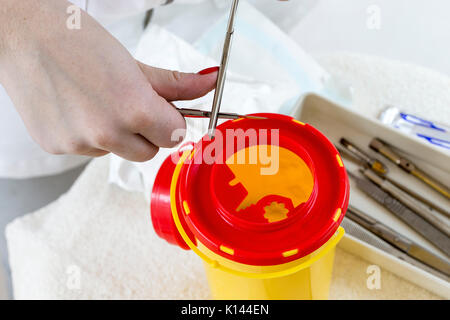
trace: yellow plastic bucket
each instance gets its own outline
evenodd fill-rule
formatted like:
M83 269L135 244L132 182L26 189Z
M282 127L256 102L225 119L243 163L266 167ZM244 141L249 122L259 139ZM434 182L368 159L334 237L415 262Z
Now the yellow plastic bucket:
M322 300L328 298L333 268L335 249L345 232L340 225L348 205L349 193L348 177L339 154L331 142L313 127L286 116L263 114L268 120L228 122L219 127L218 131L237 130L237 137L249 142L230 150L230 156L225 153L229 139L218 143L220 152L215 153L215 162L203 162L204 153L215 143L207 139L192 145L192 149L181 151L165 161L157 175L152 193L151 209L153 225L159 236L184 249L193 251L203 260L213 299L249 299L260 300L269 299ZM251 159L251 155L261 155L261 150L277 155L277 171L271 175L259 174L264 162L257 157L255 163L243 164L233 162L229 159ZM248 139L244 129L257 127L278 136L278 144L268 143L267 137L261 141Z
M324 300L328 299L330 285L332 277L334 259L336 246L344 234L344 230L341 226L334 237L327 242L324 246L312 254L293 263L274 267L260 267L258 271L250 266L238 265L234 266L242 270L241 274L232 273L205 261L204 265L213 298L219 300L237 299L238 300ZM247 272L256 272L261 277L251 277ZM272 277L274 272L279 272L280 276Z
M179 218L176 203L176 188L181 168L185 160L190 156L191 152L187 151L183 155L175 169L172 179L171 190L171 205L173 218L179 233L190 249L202 258L213 298L219 300L275 300L279 299L286 300L324 300L328 299L333 267L336 246L345 234L345 230L340 226L332 238L319 249L307 256L286 264L271 266L255 266L242 264L226 259L210 250L199 241L195 245L191 240L183 228Z

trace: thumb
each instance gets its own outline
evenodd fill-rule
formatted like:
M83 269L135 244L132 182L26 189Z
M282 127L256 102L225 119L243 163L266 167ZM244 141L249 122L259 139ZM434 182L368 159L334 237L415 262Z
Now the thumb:
M186 100L192 100L203 96L215 88L219 69L217 68L208 69L209 73L198 74L190 73L182 73L177 71L173 71L152 67L139 62L138 64L144 74L156 92L162 97L169 101Z

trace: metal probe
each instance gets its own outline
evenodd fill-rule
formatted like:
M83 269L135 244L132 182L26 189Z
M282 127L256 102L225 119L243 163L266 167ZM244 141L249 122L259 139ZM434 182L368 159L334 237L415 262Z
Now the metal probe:
M235 19L239 0L233 0L229 19L228 24L226 36L223 50L221 63L219 71L214 98L208 130L208 133L211 139L213 139L215 135L215 131L218 123L220 110L223 94L226 77L227 68L230 55L233 36L234 31Z

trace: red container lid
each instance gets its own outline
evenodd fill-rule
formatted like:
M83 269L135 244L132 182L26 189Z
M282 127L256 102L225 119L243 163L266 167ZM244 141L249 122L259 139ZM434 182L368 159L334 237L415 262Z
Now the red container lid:
M172 161L172 157L168 157L164 162L159 170L155 180L151 196L151 217L153 226L155 231L160 238L164 239L171 244L176 245L185 250L190 250L189 246L184 241L179 233L173 220L170 201L170 189L172 180L172 176L177 164ZM192 234L185 228L185 229L192 240Z
M304 257L324 245L336 232L348 207L349 191L348 178L340 156L332 143L321 133L310 125L299 122L290 117L273 114L256 114L268 118L263 120L246 119L227 122L218 127L218 133L212 142L207 136L195 145L190 158L183 164L177 181L176 202L177 212L184 229L193 242L199 241L211 251L230 260L244 264L265 266L282 264ZM152 220L158 234L170 242L186 248L186 244L177 232L172 233L175 227L167 216L168 207L161 211L161 194L169 195L164 188L170 188L169 180L175 165L169 157L158 175L152 195ZM163 231L159 222L165 219L166 227ZM168 205L170 201L166 196L164 204Z

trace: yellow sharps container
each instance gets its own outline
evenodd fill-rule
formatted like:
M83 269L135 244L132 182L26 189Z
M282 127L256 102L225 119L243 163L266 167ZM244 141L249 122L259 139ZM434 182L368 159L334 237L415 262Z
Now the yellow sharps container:
M345 232L340 225L348 206L349 192L348 178L340 156L331 142L315 128L287 116L271 114L257 114L262 118L229 121L219 126L214 141L206 137L185 151L173 155L164 162L156 178L152 193L151 214L153 225L158 235L169 242L187 250L192 250L203 260L212 295L216 299L327 299L331 280L335 249Z

